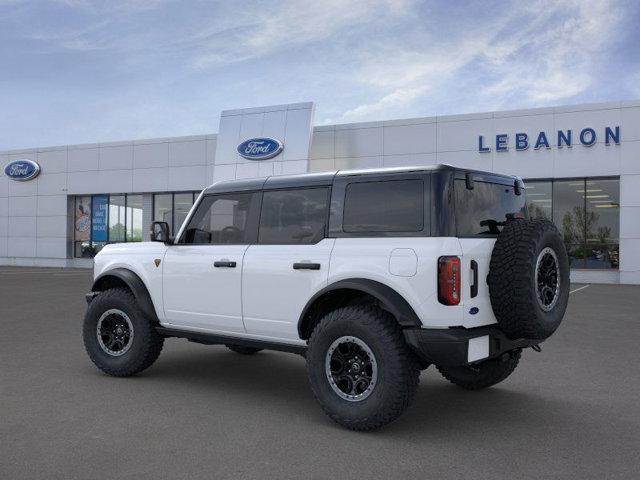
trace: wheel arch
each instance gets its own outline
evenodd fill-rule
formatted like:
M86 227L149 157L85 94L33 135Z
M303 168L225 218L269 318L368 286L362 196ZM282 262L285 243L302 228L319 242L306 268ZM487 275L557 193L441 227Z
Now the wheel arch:
M159 322L152 299L146 286L142 279L134 272L126 268L116 268L102 273L94 281L92 287L92 292L101 292L111 288L125 287L131 291L143 313L149 318L157 322Z
M337 281L318 291L306 304L298 320L298 334L301 339L308 339L316 323L329 306L343 306L362 298L369 297L376 301L380 307L392 314L401 327L421 327L422 323L412 307L401 294L389 286L374 280L362 278L354 278Z

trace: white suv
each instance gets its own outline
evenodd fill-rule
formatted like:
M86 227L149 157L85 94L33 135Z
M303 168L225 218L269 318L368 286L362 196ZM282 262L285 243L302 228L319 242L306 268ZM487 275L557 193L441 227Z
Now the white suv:
M554 332L562 320L568 300L569 262L562 239L552 222L526 219L524 185L519 178L440 165L435 167L347 171L219 182L203 191L174 239L166 222L153 222L150 242L107 245L95 258L95 277L84 322L84 342L90 358L106 374L128 377L145 369L157 359L166 337L179 337L206 344L224 344L237 353L252 354L267 348L305 355L310 382L316 398L331 418L350 429L371 430L396 419L410 403L417 389L420 370L432 364L451 382L468 389L484 388L504 380L515 368L524 347L534 347Z

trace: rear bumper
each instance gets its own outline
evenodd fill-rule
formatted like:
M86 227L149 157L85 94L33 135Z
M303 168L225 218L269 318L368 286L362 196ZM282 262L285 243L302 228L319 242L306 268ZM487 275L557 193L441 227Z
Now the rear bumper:
M530 347L543 342L537 339L510 339L502 332L498 326L489 326L470 329L459 328L441 329L407 328L403 330L404 336L407 343L411 348L423 361L433 364L444 366L462 366L498 357L504 353L515 349Z

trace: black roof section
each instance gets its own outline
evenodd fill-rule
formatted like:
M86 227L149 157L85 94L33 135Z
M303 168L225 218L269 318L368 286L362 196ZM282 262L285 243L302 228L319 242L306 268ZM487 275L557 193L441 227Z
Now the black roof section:
M465 178L466 173L471 173L476 181L499 181L499 183L512 184L517 177L456 167L444 164L437 165L408 167L364 169L344 170L316 173L308 173L257 178L222 181L217 182L204 190L205 194L276 189L299 187L331 186L336 177L344 177L370 175L389 175L416 172L445 171L456 172L456 178Z

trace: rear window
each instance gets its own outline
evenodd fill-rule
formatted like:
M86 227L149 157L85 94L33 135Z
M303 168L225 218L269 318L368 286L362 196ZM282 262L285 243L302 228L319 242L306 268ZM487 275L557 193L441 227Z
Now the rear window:
M455 180L455 192L456 202L455 209L457 236L497 235L502 229L508 213L520 213L525 214L525 195L515 195L513 187L504 185L474 181L472 190L467 189L465 180Z
M402 180L352 183L346 186L343 221L343 230L350 233L371 232L418 232L424 230L424 181L420 179L413 180Z

